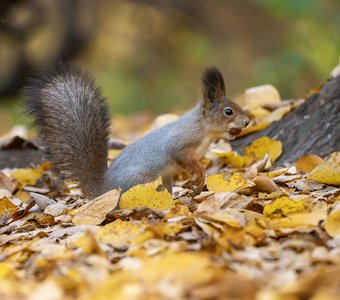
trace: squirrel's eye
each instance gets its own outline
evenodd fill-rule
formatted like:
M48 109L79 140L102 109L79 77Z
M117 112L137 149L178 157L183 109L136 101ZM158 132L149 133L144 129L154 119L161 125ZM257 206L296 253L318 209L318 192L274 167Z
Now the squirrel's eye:
M225 108L224 110L224 114L228 116L234 115L233 114L233 110L230 108Z

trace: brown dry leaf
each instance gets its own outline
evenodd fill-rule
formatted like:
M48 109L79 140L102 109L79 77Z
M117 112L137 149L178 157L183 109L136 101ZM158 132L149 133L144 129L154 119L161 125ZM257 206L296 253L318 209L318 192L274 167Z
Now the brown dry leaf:
M145 207L162 211L167 210L174 206L174 202L170 193L162 186L162 182L160 178L155 181L151 183L141 184L131 188L121 196L120 203L120 207L123 209L132 209L138 207Z
M88 203L80 207L72 212L73 217L72 222L76 225L86 224L91 225L98 225L102 223L105 219L107 213L108 213L112 210L117 206L120 194L120 190L112 190L100 196Z
M293 200L288 197L279 197L281 198L277 198L272 202L266 205L265 204L264 210L263 212L265 216L272 218L283 217L298 213L304 212L307 208L304 202L302 201L297 201Z
M16 183L14 179L8 176L7 176L2 172L0 172L0 189L7 189L12 194L16 187Z
M306 155L299 158L295 165L298 171L305 173L309 173L310 172L318 166L323 163L324 163L324 161L321 157L311 154L313 155Z
M282 152L282 144L280 141L268 138L269 137L261 137L252 142L251 146L246 147L244 151L247 156L252 157L258 160L262 159L266 154L269 154L272 161L276 161L280 156Z
M224 174L215 174L208 176L207 180L206 181L207 187L209 191L219 192L223 192L234 191L252 186L252 185L245 180L239 173L235 173L232 175L227 179L225 179L226 175Z
M328 234L332 237L334 238L338 235L340 234L340 210L330 214L327 218L323 225L323 226Z
M279 191L279 189L278 187L273 180L265 176L258 176L253 180L256 186L260 191L268 193L273 193L271 192Z

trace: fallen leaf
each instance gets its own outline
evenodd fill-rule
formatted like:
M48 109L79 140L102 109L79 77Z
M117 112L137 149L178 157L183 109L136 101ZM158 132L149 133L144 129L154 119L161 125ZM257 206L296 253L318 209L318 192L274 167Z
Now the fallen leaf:
M227 165L230 165L231 167L238 168L242 168L248 165L252 160L250 157L246 156L242 156L240 155L236 152L228 152L230 153L225 153L223 157L225 160Z
M272 161L276 161L280 156L282 152L282 144L280 141L268 138L269 137L262 137L253 141L251 145L247 147L245 147L245 154L250 157L254 157L257 161L261 159L267 154L269 154Z
M273 218L282 217L288 216L293 214L300 213L306 210L305 202L301 201L296 201L284 196L276 199L272 202L266 205L265 204L264 210L263 212L265 216Z
M127 247L133 244L138 244L147 240L154 236L150 233L145 233L145 229L142 225L131 222L118 220L108 224L101 228L97 232L98 240L117 248Z
M57 202L53 199L50 197L33 192L29 192L30 196L34 199L39 208L43 211L50 205L56 204Z
M14 170L11 174L23 187L27 185L35 185L38 179L42 176L45 171L51 168L51 164L49 163L43 163L37 168L21 168Z
M18 209L18 207L13 204L7 197L4 197L0 199L0 216L7 214L11 215L17 211Z
M264 123L270 123L270 124L274 122L282 119L287 113L291 111L291 105L287 105L285 106L279 107L266 116L260 119L259 122Z
M323 225L323 226L328 234L333 238L340 234L340 210L330 214L327 218Z
M294 214L284 218L275 219L271 221L268 223L271 229L278 229L294 227L313 227L318 226L319 222L320 222L326 219L327 215L325 213L319 212L313 212L309 213L302 213Z
M262 130L268 127L271 124L268 122L258 122L254 124L254 125L246 127L247 128L242 129L241 133L236 137L241 137L249 134L255 132Z
M2 172L0 172L0 189L7 189L12 194L15 189L17 184L16 183L14 179L6 175Z
M312 171L312 172L308 174L307 178L322 183L337 185L340 185L340 169L326 163L323 164L318 166Z
M295 165L298 171L305 173L309 173L310 172L318 166L323 163L324 163L324 161L321 157L311 154L313 155L306 155L299 158Z
M73 217L72 222L76 225L86 224L91 225L98 225L102 223L105 219L107 213L108 213L112 210L117 206L120 194L120 190L112 190L96 198L90 202L80 207L72 212Z
M25 208L26 209L20 210L19 210L13 213L11 222L12 222L24 217L32 207L36 204L34 200L32 198L27 204Z
M246 188L251 186L251 184L246 181L239 173L235 173L232 175L227 179L225 179L226 175L224 174L215 174L208 176L208 177L206 181L207 187L209 191L220 192L236 191L242 188Z
M244 96L246 109L250 111L254 108L260 107L263 106L274 103L278 103L281 102L281 98L279 93L277 89L272 85L268 84L264 84L266 85L262 85L246 89Z
M263 192L270 193L277 191L279 191L279 189L273 180L265 176L258 176L253 180L256 186L259 190Z
M174 202L171 195L162 185L161 179L160 178L155 181L150 183L142 184L133 187L124 193L121 197L119 205L121 209L132 209L138 207L145 207L162 211L167 210L174 206Z

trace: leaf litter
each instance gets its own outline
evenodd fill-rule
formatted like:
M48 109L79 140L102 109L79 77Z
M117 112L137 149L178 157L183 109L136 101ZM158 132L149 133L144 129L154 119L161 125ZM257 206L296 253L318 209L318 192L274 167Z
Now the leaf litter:
M184 176L178 175L172 198L159 179L152 183L137 186L122 194L119 190L113 190L91 201L83 197L76 184L65 180L62 186L50 185L56 175L49 171L49 163L33 168L0 171L0 299L45 299L222 299L338 299L340 294L340 212L339 151L324 160L314 154L301 157L295 165L276 169L275 162L283 151L281 142L264 136L246 147L244 156L233 151L228 143L220 142L212 146L204 158L206 173L206 189L193 199ZM257 130L281 117L293 107L294 103L283 103L274 87L265 86L248 92L248 99L256 99L256 107L251 108L258 115L248 133Z

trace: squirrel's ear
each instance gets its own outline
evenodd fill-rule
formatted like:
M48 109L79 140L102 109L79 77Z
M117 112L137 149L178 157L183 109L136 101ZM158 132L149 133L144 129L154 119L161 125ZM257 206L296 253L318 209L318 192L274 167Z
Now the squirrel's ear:
M203 72L202 79L202 86L204 101L214 102L215 101L219 101L221 97L226 95L225 90L225 86L222 74L220 72L217 68L213 67L210 67Z

